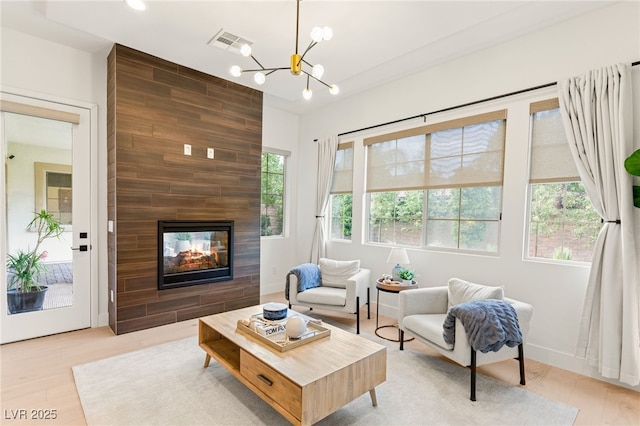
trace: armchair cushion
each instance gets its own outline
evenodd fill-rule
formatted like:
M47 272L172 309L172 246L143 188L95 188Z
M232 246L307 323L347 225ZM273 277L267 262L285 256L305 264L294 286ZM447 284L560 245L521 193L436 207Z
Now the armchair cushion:
M447 343L444 338L443 328L443 324L448 314L419 314L417 315L412 315L405 318L403 323L406 328L444 349L451 350L455 347L453 343Z
M498 287L493 287L476 284L456 278L451 278L448 282L448 299L449 307L472 301L487 299L504 300L504 289L502 286Z
M319 259L319 264L322 280L322 286L329 287L346 288L347 280L354 276L360 269L360 260L345 261L341 261L324 258Z
M297 301L309 303L324 305L345 306L346 304L346 290L339 288L325 287L323 288L312 288L298 294Z

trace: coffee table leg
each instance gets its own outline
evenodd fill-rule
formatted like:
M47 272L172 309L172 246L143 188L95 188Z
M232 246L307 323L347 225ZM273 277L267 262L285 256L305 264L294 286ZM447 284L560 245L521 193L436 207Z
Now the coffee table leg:
M373 406L377 406L377 399L376 395L375 388L369 391Z
M207 353L204 364L204 368L208 368L211 358L212 357L208 354Z

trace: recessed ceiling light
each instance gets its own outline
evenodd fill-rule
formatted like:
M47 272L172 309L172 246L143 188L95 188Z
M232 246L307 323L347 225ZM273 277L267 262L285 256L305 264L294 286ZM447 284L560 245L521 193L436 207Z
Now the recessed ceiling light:
M141 0L124 0L127 5L132 8L136 10L142 11L146 9L146 7L145 3Z

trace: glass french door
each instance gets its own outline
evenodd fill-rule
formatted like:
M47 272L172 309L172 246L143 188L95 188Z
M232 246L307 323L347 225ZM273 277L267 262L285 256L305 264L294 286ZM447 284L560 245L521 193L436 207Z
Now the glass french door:
M88 109L2 93L0 99L0 128L2 140L2 151L5 162L2 173L3 201L2 215L3 239L1 243L4 263L2 270L1 342L5 343L89 327L91 323L92 258L91 254L91 151L91 114ZM16 269L9 261L22 255L26 260L30 254L39 258L38 263L42 267L36 279L41 290L40 300L33 305L11 287ZM43 210L63 228L60 235L41 238L47 232L27 225Z

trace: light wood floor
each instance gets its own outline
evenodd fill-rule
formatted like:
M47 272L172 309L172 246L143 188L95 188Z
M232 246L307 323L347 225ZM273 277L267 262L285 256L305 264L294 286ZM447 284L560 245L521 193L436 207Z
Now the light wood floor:
M33 424L82 425L86 424L72 374L71 367L116 355L190 336L197 335L197 319L118 336L114 336L108 327L88 329L14 343L0 346L1 368L1 424L29 425ZM580 410L574 425L640 425L640 394L636 392L527 359L526 367L527 390L575 407ZM506 361L479 368L479 372L505 382L519 386L518 363L514 361ZM18 410L26 410L27 417L31 416L32 410L55 411L57 419L51 420L11 419L22 412ZM373 335L375 330L375 304L372 304L371 319L366 320L366 307L361 310L361 331ZM355 327L355 316L326 311L314 311L333 320ZM437 354L418 342L406 342L406 346L433 356ZM262 302L283 301L281 293L264 296ZM380 331L389 337L396 337L397 332L390 327ZM380 316L380 324L392 324L394 319ZM482 391L478 389L479 399Z

